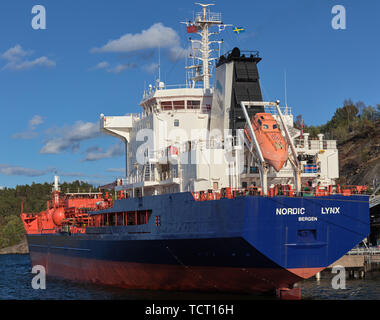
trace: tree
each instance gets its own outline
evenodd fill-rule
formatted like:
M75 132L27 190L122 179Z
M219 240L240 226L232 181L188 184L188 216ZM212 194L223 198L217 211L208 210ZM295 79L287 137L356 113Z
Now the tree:
M375 121L380 118L380 112L375 108L371 106L367 106L363 111L363 113L362 118L371 121Z
M302 115L298 115L296 116L296 120L294 124L294 125L297 129L301 129L303 125L303 120Z
M355 105L355 106L358 110L358 115L361 116L363 112L366 107L366 106L362 101L358 101Z

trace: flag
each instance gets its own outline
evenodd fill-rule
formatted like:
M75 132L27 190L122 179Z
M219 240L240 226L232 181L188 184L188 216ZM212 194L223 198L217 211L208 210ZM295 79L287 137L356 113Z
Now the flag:
M190 25L188 26L187 27L187 33L196 33L198 30L196 26L194 25Z
M245 32L245 29L241 27L234 27L236 28L232 31L238 34L243 33L241 32Z

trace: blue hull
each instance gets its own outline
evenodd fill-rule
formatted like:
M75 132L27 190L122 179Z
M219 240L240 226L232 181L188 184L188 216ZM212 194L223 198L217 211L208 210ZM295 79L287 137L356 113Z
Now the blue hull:
M262 291L291 285L301 279L309 277L337 260L369 234L369 205L367 196L349 196L305 197L301 198L249 196L208 201L195 201L190 192L115 201L113 208L92 213L96 214L144 210L153 210L148 224L122 226L88 227L85 234L69 234L27 235L33 264L49 265L48 274L78 280L109 284L135 288L185 290L203 289L210 290L220 288L227 291ZM112 268L121 274L126 273L125 277L139 277L140 281L102 279L101 268ZM196 282L193 273L210 278L216 277L209 286ZM167 272L175 273L177 278L167 287ZM232 279L228 286L219 282L223 274ZM86 270L90 276L85 275L84 263L100 270ZM156 216L160 216L160 225L155 224ZM151 271L141 274L141 269Z

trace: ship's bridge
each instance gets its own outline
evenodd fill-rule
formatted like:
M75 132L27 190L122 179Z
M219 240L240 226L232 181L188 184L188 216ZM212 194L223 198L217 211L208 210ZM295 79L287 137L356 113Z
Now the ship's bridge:
M210 89L206 90L200 87L198 88L192 88L185 85L181 85L165 86L162 81L159 84L159 88L155 90L149 90L148 92L144 92L143 98L140 104L146 114L150 114L153 112L196 112L208 112L211 110L212 94L212 90Z
M113 117L101 115L101 130L105 133L121 138L125 142L126 150L126 175L130 181L136 184L141 180L139 173L145 171L147 166L149 167L149 172L162 169L157 165L152 165L159 162L161 154L174 145L183 143L190 140L192 136L207 128L211 110L212 98L212 89L208 89L185 86L165 86L161 81L156 88L150 88L149 92L144 92L140 105L143 109L141 114L132 114ZM146 133L150 142L145 143L140 137ZM144 151L144 156L139 155Z

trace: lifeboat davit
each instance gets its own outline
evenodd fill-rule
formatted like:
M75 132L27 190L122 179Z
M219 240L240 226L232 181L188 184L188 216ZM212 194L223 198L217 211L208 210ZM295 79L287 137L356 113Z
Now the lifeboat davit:
M281 132L277 123L271 114L267 113L257 113L252 117L251 122L254 132L262 153L264 159L278 172L279 172L288 158L288 146ZM246 136L249 141L252 142L252 138L251 138L247 125L245 131Z

